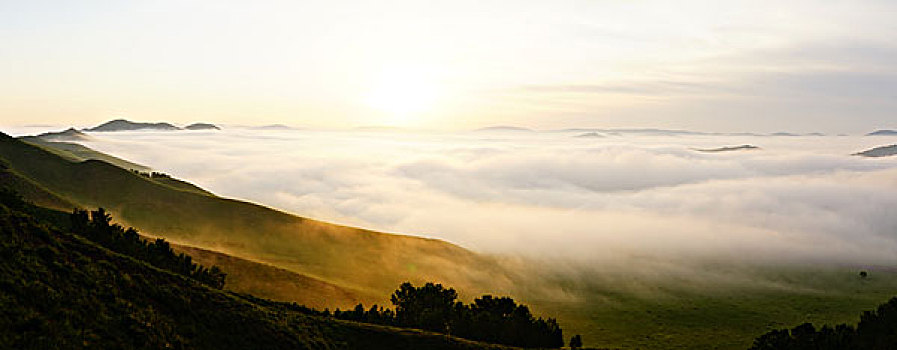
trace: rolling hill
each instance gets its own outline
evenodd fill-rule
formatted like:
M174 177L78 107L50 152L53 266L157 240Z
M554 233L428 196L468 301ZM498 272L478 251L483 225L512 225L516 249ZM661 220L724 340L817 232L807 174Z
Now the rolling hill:
M44 134L36 136L30 136L21 138L21 140L56 154L71 161L100 160L114 165L124 169L144 171L151 171L149 167L131 162L126 160L93 150L77 143L61 141L55 134ZM68 137L64 140L71 140Z
M448 281L459 288L475 293L486 291L506 291L513 285L511 276L489 259L443 241L383 233L326 223L296 216L251 203L199 193L168 185L102 161L92 159L77 161L4 135L0 135L0 156L6 160L10 171L43 187L48 192L82 207L104 207L124 223L138 228L146 234L163 237L173 242L223 252L235 256L273 265L351 290L360 291L362 298L384 296L401 282Z
M349 309L360 303L369 305L377 302L376 300L362 298L357 292L316 279L267 264L253 261L205 249L175 244L171 247L177 252L181 252L193 257L193 261L206 266L218 266L228 274L226 289L239 293L252 294L266 299L295 302L315 309L336 308Z
M155 267L141 260L109 250L85 238L60 229L48 217L59 216L18 201L4 193L0 199L0 264L0 308L4 314L0 321L0 345L20 349L71 349L106 348L127 349L160 348L183 349L446 349L508 349L503 347L469 341L427 332L357 323L294 311L282 305L211 288L193 279Z

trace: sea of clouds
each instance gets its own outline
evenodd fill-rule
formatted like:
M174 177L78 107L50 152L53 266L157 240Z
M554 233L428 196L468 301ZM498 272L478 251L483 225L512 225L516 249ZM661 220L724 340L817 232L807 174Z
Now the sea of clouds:
M138 132L90 133L92 140L85 145L190 181L219 195L252 201L307 217L390 232L440 238L482 252L556 258L607 260L630 257L725 259L750 262L823 261L838 263L883 264L897 262L897 158L863 158L850 154L897 140L886 137L850 136L782 136L667 134L652 132L599 132L600 137L574 137L583 132L510 132L418 133L383 130L266 130L232 127L220 131ZM754 144L762 149L730 152L700 152L708 148Z

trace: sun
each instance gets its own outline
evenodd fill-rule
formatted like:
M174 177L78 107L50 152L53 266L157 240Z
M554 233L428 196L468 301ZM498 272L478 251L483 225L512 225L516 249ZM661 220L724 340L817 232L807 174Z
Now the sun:
M372 85L366 99L369 106L381 113L388 120L384 122L391 124L406 124L416 121L433 108L438 95L437 86L430 71L418 68L406 67L402 68L385 70Z

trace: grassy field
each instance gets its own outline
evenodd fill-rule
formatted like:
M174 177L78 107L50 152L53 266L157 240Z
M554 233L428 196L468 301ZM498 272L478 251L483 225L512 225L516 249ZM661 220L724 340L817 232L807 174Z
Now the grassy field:
M780 284L775 287L721 285L698 291L674 283L657 282L659 292L653 296L641 296L623 290L596 286L580 291L581 300L570 302L554 302L550 300L532 300L533 304L560 318L567 334L582 334L586 345L603 348L642 349L746 349L756 337L773 329L790 328L808 321L819 326L823 324L856 323L862 311L869 310L897 295L897 273L884 269L865 269L871 273L867 279L859 278L857 268L843 267L770 267L755 272L757 280L776 281Z

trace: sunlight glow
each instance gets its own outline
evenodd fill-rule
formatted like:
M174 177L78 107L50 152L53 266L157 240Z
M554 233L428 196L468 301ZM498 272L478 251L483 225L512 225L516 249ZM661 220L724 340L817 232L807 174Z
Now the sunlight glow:
M405 125L416 121L432 108L438 97L438 90L437 85L433 79L433 71L417 67L404 67L384 70L375 81L366 98L367 105L384 114L384 123Z

